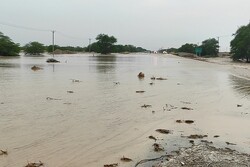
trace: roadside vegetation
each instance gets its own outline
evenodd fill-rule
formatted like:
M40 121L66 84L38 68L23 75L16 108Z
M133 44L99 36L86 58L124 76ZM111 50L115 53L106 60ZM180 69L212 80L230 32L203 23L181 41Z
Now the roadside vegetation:
M0 56L18 56L20 51L20 47L19 44L12 42L12 40L7 36L5 36L1 31L0 34Z
M239 27L237 31L233 34L234 38L230 43L231 49L230 54L233 61L240 61L249 63L250 61L250 23L247 25ZM219 42L215 38L211 38L203 41L201 45L193 44L191 43L187 43L178 48L174 48L162 49L158 50L159 53L165 53L165 52L174 54L178 55L183 52L195 55L196 54L202 57L214 57L218 56L219 50ZM201 54L197 54L197 48L201 48Z
M231 41L230 46L231 44L231 49L232 59L236 61L239 60L244 60L249 63L250 61L250 22L249 24L245 26L241 26L236 32L234 35L235 36L233 40Z
M196 51L197 47L198 48L202 51L201 52L199 55L203 57L214 57L218 56L219 50L219 42L214 38L209 38L211 39L207 39L201 42L203 43L200 45L189 43L187 43L183 45L179 48L176 48L162 49L157 52L163 53L164 52L170 53L177 54L180 52L183 52L193 54L197 54Z
M201 55L204 56L214 57L218 56L219 50L219 44L218 40L214 39L216 38L210 38L212 39L208 39L203 41L201 46L200 47L202 48L202 52Z

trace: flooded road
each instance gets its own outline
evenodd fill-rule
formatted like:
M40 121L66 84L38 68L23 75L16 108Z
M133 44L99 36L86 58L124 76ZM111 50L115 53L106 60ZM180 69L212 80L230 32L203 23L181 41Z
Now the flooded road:
M193 134L201 134L208 135L207 140L213 141L214 145L221 147L229 147L244 152L250 153L250 88L249 80L239 78L230 72L230 66L224 66L167 55L134 54L109 56L95 56L84 54L82 55L59 55L54 57L62 63L52 64L45 63L48 56L42 57L30 57L22 56L18 58L8 58L0 57L0 149L8 150L8 156L0 156L0 166L9 167L16 167L25 166L27 162L42 161L49 167L79 167L86 166L90 167L103 166L104 164L119 163L119 166L132 166L141 159L156 157L165 153L155 153L151 144L155 142L147 137L151 135L155 136L168 153L177 148L190 145L189 141L184 137ZM155 131L160 128L172 130L173 134L161 134ZM194 124L178 124L175 120L194 120ZM122 155L131 158L133 162L120 162ZM33 65L42 67L42 70L34 71L30 70ZM145 79L138 79L137 74L142 71L145 75ZM168 80L151 80L151 76L166 78ZM141 108L144 104L153 106L148 108ZM180 107L189 107L193 110L184 110ZM235 143L236 145L228 146L225 142ZM146 91L143 93L136 93L136 91ZM214 138L213 135L219 135L219 138Z

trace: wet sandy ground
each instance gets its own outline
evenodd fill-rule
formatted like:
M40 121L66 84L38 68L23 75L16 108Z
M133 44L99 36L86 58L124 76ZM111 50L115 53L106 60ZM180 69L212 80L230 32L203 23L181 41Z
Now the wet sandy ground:
M231 71L233 75L235 75L239 77L244 77L242 78L250 79L250 64L248 63L237 62L231 61L233 60L229 57L218 57L214 58L206 58L206 61L213 63L219 64L222 65L229 66L231 67L230 71Z
M87 55L56 56L62 63L54 65L45 63L46 58L22 57L18 59L0 58L0 130L1 134L0 149L8 150L8 155L0 156L0 166L10 167L23 166L28 162L43 161L46 166L59 167L102 166L106 164L118 163L119 166L132 166L142 159L157 157L180 147L191 146L190 140L185 137L194 134L207 135L206 140L213 141L213 145L220 147L228 147L243 152L250 153L250 135L249 131L250 123L249 81L233 75L231 66L224 66L167 55L123 55L104 57L95 57ZM153 135L159 144L163 147L165 151L155 152L152 145L156 142L148 137ZM162 134L154 130L163 129L171 130L172 134ZM194 120L193 124L179 123L175 120ZM29 69L34 65L40 66L44 70L34 71ZM141 70L145 73L145 78L141 80L136 77ZM130 158L132 162L123 162L119 159L124 156ZM151 76L167 78L167 80L151 80ZM147 108L141 108L144 104L152 106ZM194 139L194 143L199 143L201 139ZM180 109L183 107L192 108L192 110ZM82 82L72 82L73 78ZM224 142L229 142L237 145L229 145ZM143 89L144 93L135 93ZM220 136L215 138L215 134Z

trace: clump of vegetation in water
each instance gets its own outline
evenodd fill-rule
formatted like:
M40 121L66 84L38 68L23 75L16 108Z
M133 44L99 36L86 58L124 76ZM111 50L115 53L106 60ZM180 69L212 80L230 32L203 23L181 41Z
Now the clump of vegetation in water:
M45 52L45 46L42 44L38 42L34 41L35 42L31 42L27 44L23 47L23 50L25 54L34 55L40 55Z
M114 36L110 36L106 34L99 34L96 38L97 42L95 42L87 46L85 49L86 52L94 52L103 54L116 53L124 53L141 52L149 52L149 51L141 47L137 47L132 45L122 45L120 44L116 45L114 44L118 41L117 40Z

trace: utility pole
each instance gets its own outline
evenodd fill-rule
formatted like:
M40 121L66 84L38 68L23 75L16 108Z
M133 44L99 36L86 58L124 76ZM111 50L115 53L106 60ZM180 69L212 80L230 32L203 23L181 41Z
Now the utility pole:
M220 52L220 42L219 44L220 37L219 36L217 37L218 41L219 50Z
M91 38L89 38L89 53L91 50Z
M55 36L55 30L52 30L52 48L53 58L54 56L54 50Z

